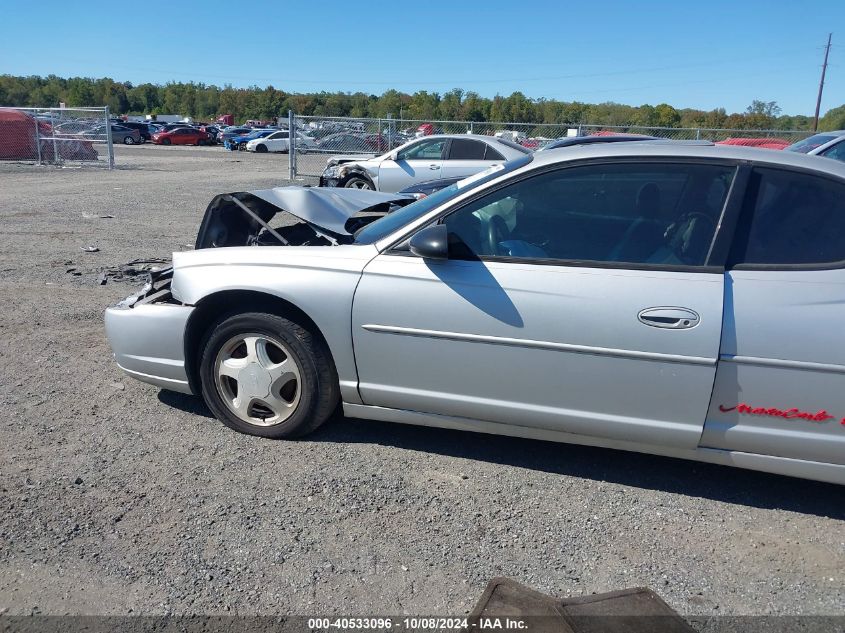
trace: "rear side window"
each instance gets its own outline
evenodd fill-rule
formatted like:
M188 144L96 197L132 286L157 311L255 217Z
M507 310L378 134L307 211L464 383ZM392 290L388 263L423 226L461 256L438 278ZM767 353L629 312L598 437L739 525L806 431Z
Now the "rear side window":
M486 145L476 140L464 139L453 139L450 144L449 157L450 160L484 160Z
M760 167L752 173L747 201L746 217L749 221L741 235L734 261L737 264L788 266L795 265L829 264L845 260L845 184L829 179L807 174Z
M505 159L503 155L498 151L491 146L487 145L485 155L485 160L497 160L504 161Z

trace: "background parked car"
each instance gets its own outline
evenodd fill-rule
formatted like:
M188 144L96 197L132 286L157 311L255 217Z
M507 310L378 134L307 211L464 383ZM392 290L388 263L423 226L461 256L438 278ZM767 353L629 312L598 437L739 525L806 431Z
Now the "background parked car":
M246 150L259 153L272 152L280 152L287 153L290 149L289 130L277 130L266 136L248 141L245 146ZM296 148L302 151L307 151L316 147L317 144L315 140L303 134L297 133L296 138Z
M130 129L138 130L141 138L141 142L143 143L151 140L152 134L150 127L147 123L141 122L126 121L118 124L121 126Z
M354 157L334 157L329 159L327 167L320 179L321 186L334 186L376 190L387 192L396 192L413 184L440 178L465 177L479 172L493 165L498 164L530 154L530 150L510 141L489 136L463 134L459 135L433 135L414 140L392 151L377 157L359 160Z
M228 126L230 127L222 128L218 133L217 142L223 144L227 141L235 137L244 135L249 133L254 129L247 126Z
M130 129L121 125L112 124L111 129L112 143L122 143L128 145L139 144L141 141L141 133L136 129ZM108 137L108 132L104 123L81 133L84 138L101 141L106 141Z
M790 143L784 139L768 137L730 137L715 144L720 145L731 145L751 147L756 147L766 149L782 150L788 147Z
M225 149L234 150L241 150L245 149L247 143L252 140L265 137L277 131L272 129L260 129L256 130L251 130L249 133L231 138L224 142Z
M345 133L335 133L323 138L318 143L316 151L323 153L351 152L356 153L374 153L371 147L363 136L357 134Z
M182 127L166 131L162 131L153 135L152 140L153 144L170 145L208 145L208 137L206 133L196 128Z
M220 132L220 128L215 125L204 125L199 127L203 131L208 135L208 140L210 145L214 145L218 143L217 137Z
M171 131L176 129L187 128L197 128L193 124L185 123L166 123L161 126L161 131Z
M845 161L845 130L840 130L820 133L786 147L787 151L797 152L812 155L817 155L826 157L841 161Z

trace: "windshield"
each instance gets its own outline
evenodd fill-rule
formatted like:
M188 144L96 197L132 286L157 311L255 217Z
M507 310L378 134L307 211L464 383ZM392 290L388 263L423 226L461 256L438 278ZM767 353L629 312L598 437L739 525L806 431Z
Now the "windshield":
M836 136L821 134L817 134L801 141L795 143L785 148L786 151L792 151L806 154L824 144L836 139Z
M403 226L424 215L436 207L459 193L481 185L503 174L511 172L528 164L533 160L533 154L507 162L503 165L497 165L440 190L433 194L406 206L362 228L354 234L354 240L355 244L371 244L391 234Z

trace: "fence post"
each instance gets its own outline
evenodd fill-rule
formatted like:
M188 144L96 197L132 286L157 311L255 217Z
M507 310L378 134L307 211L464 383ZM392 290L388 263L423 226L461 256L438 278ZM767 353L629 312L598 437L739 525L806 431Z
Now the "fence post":
M289 141L289 150L288 154L289 160L289 174L288 179L292 181L296 176L296 164L295 142L294 140L296 132L294 114L292 110L288 110L288 117Z
M40 136L39 121L37 117L37 110L36 112L36 116L33 117L35 122L35 137L37 152L37 164L42 166L42 159L40 141ZM51 115L51 130L55 124L54 120ZM51 134L55 134L54 130Z
M60 165L60 157L57 148L57 143L56 139L55 130L51 131L51 135L53 147L53 165ZM50 110L51 114L51 121L54 121L54 114L53 110ZM60 118L63 118L63 113L60 109Z
M104 106L104 115L105 121L108 156L108 169L112 170L114 167L114 161L113 142L109 111L109 106Z
M700 140L701 134L701 130L699 127L696 131L696 140Z

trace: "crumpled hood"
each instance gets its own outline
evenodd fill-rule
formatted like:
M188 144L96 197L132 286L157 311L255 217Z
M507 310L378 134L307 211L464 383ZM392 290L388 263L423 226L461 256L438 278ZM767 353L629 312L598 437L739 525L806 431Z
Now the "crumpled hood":
M309 223L338 235L350 235L345 225L348 219L359 213L380 205L407 201L409 196L392 193L385 193L367 190L357 189L314 187L289 186L248 192L253 195Z
M358 163L368 161L373 161L381 157L375 154L359 153L358 154L342 155L332 155L327 160L327 167L351 163Z
M391 204L405 205L415 200L412 196L355 189L289 186L251 191L217 195L209 204L198 233L196 249L225 246L240 246L250 244L273 217L282 212L287 212L324 234L329 234L340 240L351 239L356 222L349 222L352 217L363 212L387 212ZM250 210L244 211L243 206Z

